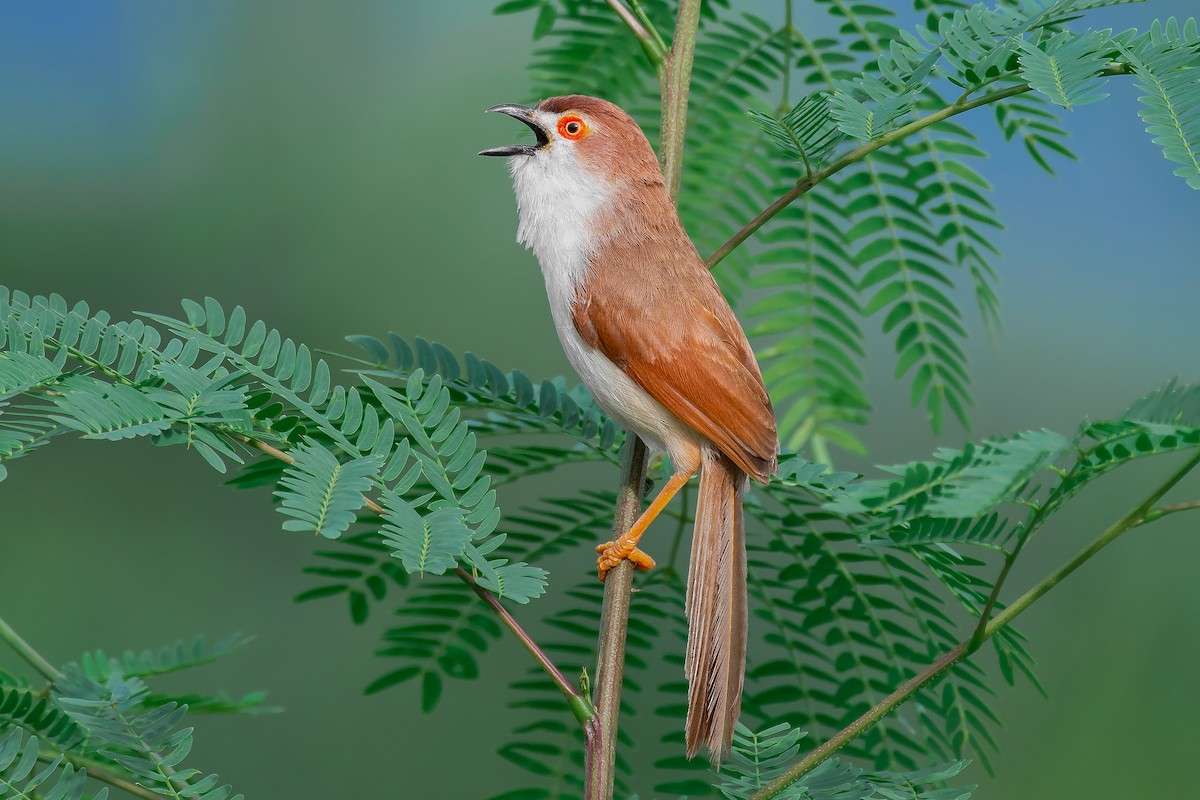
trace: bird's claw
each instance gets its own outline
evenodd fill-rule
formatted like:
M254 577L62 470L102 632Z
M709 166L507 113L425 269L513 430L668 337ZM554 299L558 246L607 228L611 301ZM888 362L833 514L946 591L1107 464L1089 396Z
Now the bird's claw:
M638 570L647 570L653 568L656 563L652 557L632 544L624 543L619 539L615 539L596 546L595 551L600 554L597 560L598 573L600 580L604 581L609 570L613 568L623 560L628 559L634 564L634 568Z

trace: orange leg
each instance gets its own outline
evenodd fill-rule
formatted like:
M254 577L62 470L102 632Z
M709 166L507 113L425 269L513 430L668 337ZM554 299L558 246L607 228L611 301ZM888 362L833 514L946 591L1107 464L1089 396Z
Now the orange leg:
M637 569L649 569L655 566L654 559L636 547L639 540L652 521L659 515L669 502L683 487L695 472L695 470L685 473L677 473L670 478L656 497L627 532L613 540L596 546L596 550L600 555L597 561L599 577L603 582L608 571L626 558L633 562Z

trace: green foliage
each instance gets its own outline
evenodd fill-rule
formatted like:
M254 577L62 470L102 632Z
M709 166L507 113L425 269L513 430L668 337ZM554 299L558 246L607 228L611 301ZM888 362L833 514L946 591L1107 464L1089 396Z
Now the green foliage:
M480 436L519 433L564 433L578 440L582 448L554 450L562 461L571 460L575 450L582 450L581 458L603 458L614 462L624 434L615 422L605 417L595 402L581 386L568 388L562 378L537 382L519 370L505 372L493 363L468 352L461 360L445 346L416 337L412 344L393 332L389 337L390 348L377 338L363 335L350 336L346 339L362 350L368 360L357 359L365 368L360 371L364 375L407 382L416 369L431 380L435 375L450 393L451 402L471 418L472 431ZM523 464L515 464L516 470L502 465L497 476L511 480L540 470L541 463L528 470ZM509 461L533 460L534 449L513 450Z
M656 760L652 774L640 776L640 782L651 783L661 796L708 796L712 791L705 761L683 759L682 721L686 706L686 684L682 679L682 654L687 631L683 606L684 588L680 571L687 565L661 562L659 568L638 579L627 631L621 703L621 727L616 780L618 792L627 792L632 779L625 752L634 752L648 739L638 713L648 708L670 726L662 739L674 755ZM585 795L578 765L582 736L570 718L561 713L561 699L556 690L533 668L511 686L517 698L510 704L519 714L510 739L498 749L499 754L549 791L548 797L575 800ZM558 609L544 621L551 633L541 639L548 652L569 675L591 667L604 587L589 570L560 599ZM606 535L608 519L580 519L584 538L592 542ZM690 516L679 516L676 536L690 529ZM515 795L497 794L492 800ZM608 518L613 504L607 502Z
M60 756L39 771L34 772L39 760L39 742L36 736L25 737L21 730L13 729L0 739L0 800L80 800L86 787L87 774L84 770L76 770ZM91 796L95 800L106 800L108 792L106 787Z
M464 552L471 538L471 531L463 522L461 510L453 508L440 509L423 518L410 506L394 495L385 495L385 519L388 523L383 529L382 533L410 573L430 573L439 575L454 567Z
M0 378L8 396L29 398L13 425L5 413L0 424L11 437L8 458L22 454L62 430L80 430L88 438L115 439L151 435L159 445L185 444L221 472L247 442L294 447L293 462L276 480L286 529L312 531L334 539L348 529L362 506L364 490L378 491L388 500L393 516L405 508L418 515L435 515L436 530L451 535L460 530L447 521L456 518L469 529L470 543L443 542L439 546L476 572L481 586L522 603L544 591L544 571L491 554L504 540L492 536L500 515L475 432L437 373L426 381L421 370L408 373L399 391L363 375L364 390L333 385L328 363L260 321L250 322L240 305L227 314L216 300L183 301L185 320L151 314L143 315L175 336L169 339L141 321L111 324L106 313L91 314L84 303L69 309L61 297L36 298L0 290L0 317L10 353L0 363ZM536 401L541 423L575 429L586 439L599 438L600 449L613 446L613 427L595 413L585 414L565 393L560 401L553 384L545 383L534 397L525 376L495 379L490 365L469 359L467 386L476 391L491 382L498 393L518 395L508 405L530 416L529 404ZM411 529L412 514L403 517L406 527L389 518L389 539L399 545L407 539L390 534ZM422 560L401 556L401 562L419 571L427 567ZM418 484L431 490L414 497L402 498ZM64 373L69 358L78 366Z
M163 797L177 798L195 797L201 800L239 800L243 795L232 795L230 785L217 786L219 779L216 773L201 777L198 770L180 768L192 747L192 728L177 728L188 708L171 702L145 709L146 685L139 679L114 673L102 684L91 680L77 670L69 670L57 683L57 702L90 736L90 745L103 748L100 753L128 771L138 783L150 787Z
M157 651L144 650L139 653L125 651L121 657L109 657L102 649L84 653L77 666L85 677L98 683L104 683L113 674L142 678L187 670L215 661L239 650L251 640L239 634L232 634L210 645L202 634L188 640L182 639L172 645L163 647Z
M314 532L331 539L337 538L348 529L365 503L364 493L371 489L373 481L383 465L381 456L370 455L341 462L325 448L308 441L303 441L291 451L294 460L281 477L276 495L281 501L278 510L291 518L283 524L285 530Z
M236 651L249 640L236 634L209 645L199 636L154 651L128 652L113 658L98 650L86 653L42 689L33 689L23 680L0 688L0 798L39 800L91 797L106 798L108 789L92 793L84 782L90 777L119 786L140 785L163 797L227 800L232 795L229 786L217 786L218 777L180 766L192 747L192 729L177 727L187 709L209 713L262 713L277 710L264 706L265 694L256 691L235 699L224 693L191 692L174 696L151 692L142 679L194 668Z
M380 602L388 597L389 586L405 587L409 585L408 572L390 556L391 551L382 541L375 529L366 532L340 537L337 541L341 548L315 551L312 556L321 559L320 564L303 568L304 573L322 578L322 583L297 595L294 599L301 602L339 595L346 595L351 619L356 624L361 624L369 618L371 601Z
M961 450L943 449L937 453L935 462L918 462L887 468L896 478L860 482L848 488L843 495L829 504L829 509L851 514L869 514L883 525L895 526L922 515L940 518L968 518L986 514L989 510L1015 500L1036 474L1049 466L1072 446L1072 442L1053 431L1025 432L1009 439L987 441L978 447L969 444Z
M942 766L908 773L870 772L845 764L836 758L832 758L776 796L785 800L965 800L972 796L975 787L957 788L944 787L945 782L957 776L970 762L952 762ZM783 723L756 733L739 723L735 730L730 761L722 765L723 779L718 789L729 800L745 800L780 776L795 761L804 733Z
M1071 110L1076 106L1098 101L1108 95L1099 91L1105 82L1097 77L1107 65L1108 40L1103 33L1094 32L1086 35L1075 35L1062 30L1038 45L1028 40L1022 42L1020 61L1021 75L1032 88L1046 96L1054 104Z
M765 131L776 145L803 162L806 175L810 176L818 169L826 164L831 151L839 145L843 138L828 107L829 94L818 92L806 97L788 112L779 118L753 110L748 112L753 123Z
M1192 188L1200 189L1200 37L1195 19L1189 19L1181 28L1173 17L1164 27L1156 22L1147 36L1120 50L1134 67L1138 87L1145 93L1138 98L1145 107L1139 113L1155 143L1161 146L1167 160L1184 165L1175 170L1174 174L1185 179Z
M1032 159L1049 174L1055 174L1050 161L1051 155L1077 160L1076 156L1064 143L1067 133L1061 126L1055 112L1047 108L1047 101L1039 95L1027 94L1010 98L1004 102L995 105L995 115L1006 141L1012 141L1018 137Z
M777 23L708 2L695 53L681 215L707 251L796 184L816 186L778 214L755 242L720 264L717 277L750 323L787 446L828 460L832 450L866 451L855 430L866 422L864 320L877 315L896 352L895 370L938 432L950 415L966 426L971 395L958 290L968 284L989 327L999 321L989 228L999 227L986 180L968 164L985 154L951 115L993 101L1002 130L1048 170L1050 154L1071 157L1055 111L1098 100L1105 77L1136 76L1150 133L1190 184L1200 189L1200 36L1193 21L1154 26L1148 33L1071 32L1066 23L1106 0L1017 0L992 6L947 0L916 0L928 23L913 34L897 29L893 10L866 3L817 0L837 32L811 39L787 19ZM347 386L334 384L331 364L236 306L228 312L215 300L183 301L183 319L151 314L124 323L61 298L0 291L0 468L67 432L107 441L142 438L195 451L218 472L265 452L229 482L241 487L274 486L285 528L323 536L309 573L321 580L297 600L345 595L356 624L399 589L378 654L389 666L366 692L415 683L423 712L435 709L451 681L476 679L502 626L475 594L524 605L547 590L546 558L608 537L614 496L580 491L501 515L497 487L576 463L616 461L621 433L582 388L530 377L421 339L348 337L361 353ZM1085 485L1138 458L1200 449L1200 388L1170 384L1108 422L1084 422L1071 438L1044 430L991 439L885 469L884 479L857 480L785 452L778 480L747 499L750 609L755 637L744 697L744 718L763 730L740 727L717 788L728 798L747 798L796 761L804 733L824 741L979 629L996 602L995 560L1006 563ZM153 653L87 653L44 693L0 675L0 797L81 797L84 764L167 796L228 800L233 789L182 764L190 753L193 729L180 727L186 711L264 712L262 694L152 693L143 678L203 664L241 645L239 636L208 647L199 638ZM780 796L816 800L959 800L973 790L945 788L973 756L988 767L997 723L984 666L967 660L844 749L871 769L830 758ZM533 69L539 95L579 91L605 95L630 109L654 136L654 71L646 54L606 4L576 0L510 0L497 13L530 11L538 47ZM628 632L620 740L623 751L647 742L641 708L669 723L663 742L679 754L686 694L681 658L685 633L683 540L691 522L685 502L662 518L678 523L657 569L638 577ZM497 794L497 798L582 796L580 735L554 685L535 667L513 684L516 729L498 752L541 785ZM591 665L603 591L588 559L567 579L540 646L570 675ZM714 781L703 765L672 754L641 779L664 795L711 796ZM1005 627L992 640L1004 680L1035 679L1023 636ZM644 0L632 9L650 29L671 30L672 3ZM622 761L616 785L625 794L634 782ZM39 748L53 761L34 774ZM812 90L794 105L795 86Z
M190 713L255 715L279 713L284 709L279 707L266 705L266 694L262 692L249 692L237 698L221 691L213 693L195 693L167 694L151 692L145 695L144 702L150 706L158 706L170 703L186 707Z
M768 646L748 665L743 718L765 725L783 720L822 737L836 732L886 696L906 678L955 645L963 634L938 585L941 576L922 560L938 556L928 549L899 551L861 546L863 534L848 532L866 526L867 518L834 514L820 502L825 496L839 497L846 490L816 488L818 497L784 488L767 487L772 503L747 509L757 524L747 542L751 617ZM944 678L939 691L879 722L846 751L881 768L917 769L928 753L945 760L972 754L986 764L994 743L990 730L996 721L990 709L992 693L978 664L968 663ZM983 562L958 559L941 567L968 586L980 582Z
M413 679L421 685L423 711L435 709L447 679L473 679L480 674L479 658L502 633L501 625L473 597L458 590L456 586L435 578L417 584L395 612L402 623L385 631L378 656L401 661L401 665L379 677L366 688L370 694ZM614 498L607 493L590 493L567 498L548 500L510 515L506 520L507 537L504 550L511 558L535 563L567 548L577 548L597 539L610 524Z
M995 251L985 227L998 227L995 210L985 196L990 185L960 158L982 156L965 129L943 120L850 168L852 175L833 184L841 198L810 213L786 252L790 270L772 270L771 323L750 330L753 336L800 330L827 301L812 290L817 266L836 275L850 265L854 268L840 295L864 301L843 303L840 341L826 331L800 340L786 353L763 349L764 370L770 376L774 356L788 376L803 375L809 385L855 384L857 316L883 315L883 329L896 341L896 377L911 376L913 405L925 404L934 431L941 429L947 410L965 426L970 396L963 341L967 333L951 291L957 284L950 267L966 269L985 323L998 326L998 302L989 258ZM782 113L764 112L747 100L752 120L782 152L801 163L803 178L836 161L845 140L878 140L921 114L960 107L971 95L997 85L999 97L1034 89L1051 103L1067 108L1101 99L1101 72L1120 73L1110 62L1122 45L1106 30L1077 34L1059 28L1082 10L1108 4L1064 0L955 8L913 35L890 26L886 8L822 0L841 22L850 50L870 50L879 56L864 75L844 70L816 43L795 36L806 54L795 66L816 71L804 80L828 85ZM1169 158L1185 165L1176 174L1196 176L1197 113L1195 29L1172 22L1143 36L1121 35L1150 56L1151 64L1125 49L1129 67L1142 77L1146 121ZM1020 136L1031 156L1049 172L1049 154L1073 158L1054 115L1033 97L1009 97L996 104L998 119L1008 140ZM772 380L786 442L795 447L806 446L826 415L814 401L787 402L795 395ZM767 191L755 171L738 164L744 188L730 191L728 179L713 182L713 189L729 197L753 196L740 218L751 216L789 187ZM838 421L862 423L869 405L845 391L833 405L855 410ZM953 104L938 97L942 79L963 90ZM840 216L845 237L811 234ZM821 348L838 354L805 365L802 352ZM855 440L842 431L832 437L844 449L858 450ZM759 264L780 260L781 252L769 249L756 259ZM819 458L825 459L824 440L811 441Z
M84 735L76 724L49 700L25 688L0 688L0 730L11 728L15 732L20 729L31 735L35 735L63 750L68 750L77 746Z
M1004 549L1014 536L1023 540L1045 524L1067 501L1087 485L1116 468L1134 460L1196 447L1200 442L1200 387L1180 387L1173 381L1136 402L1114 420L1083 423L1071 439L1050 431L1027 432L1005 440L994 440L956 450L941 450L934 461L922 461L886 468L896 477L854 483L827 503L826 508L840 513L866 515L862 531L880 533L894 544L980 544ZM1023 523L1012 527L994 510L1007 507L1028 508ZM1055 465L1070 456L1070 464Z

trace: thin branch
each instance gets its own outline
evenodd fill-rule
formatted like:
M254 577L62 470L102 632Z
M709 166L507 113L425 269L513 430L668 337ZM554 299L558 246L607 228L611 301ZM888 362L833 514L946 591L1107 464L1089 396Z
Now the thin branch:
M1146 514L1146 522L1150 522L1169 515L1186 511L1200 509L1200 499L1161 506L1149 510Z
M961 113L1011 97L1031 91L1032 87L1024 82L1010 87L992 92L974 99L955 103L907 124L876 139L869 141L811 176L802 179L791 189L771 204L746 224L706 260L707 267L713 267L725 258L768 221L801 196L818 184L881 148ZM1118 64L1101 71L1102 76L1130 75L1132 68L1126 64Z
M986 629L1000 593L1024 543L1028 540L1028 536L1022 538L1012 552L1006 553L1002 567L984 604L979 614L979 620L969 640L969 646L972 651L979 648L986 639Z
M988 623L980 640L976 642L974 636L960 643L898 688L841 731L811 752L777 779L751 796L750 800L769 800L809 773L836 752L854 740L933 680L976 651L982 644L1008 625L1020 614L1083 564L1128 531L1161 518L1163 514L1151 515L1152 506L1200 463L1200 452L1197 452L1139 505L1112 525L1073 558L1022 595Z
M663 64L667 54L667 48L659 35L648 22L643 15L636 14L626 7L622 0L607 0L608 4L622 21L627 25L644 50L651 62L658 68Z
M61 674L58 669L40 654L13 629L4 619L0 617L0 638L7 643L30 665L49 681L54 682Z
M660 145L660 155L665 183L672 200L677 200L679 191L685 138L688 101L701 4L700 0L680 0L674 37L660 76L662 103L662 129Z
M568 680L526 631L520 625L494 594L478 584L474 577L460 566L455 568L456 575L478 595L511 631L550 677L563 694L581 726L596 713L590 701Z
M1048 510L1052 507L1052 503L1041 503L1034 508L1014 549L1006 554L1003 565L979 615L979 620L970 640L972 650L978 649L985 639L987 625L1012 567L1026 545L1044 522ZM1063 472L1060 477L1065 481L1069 473Z
M588 699L566 678L549 657L521 626L493 593L478 584L472 575L461 567L456 567L455 574L479 596L524 646L564 695L573 713L582 725L594 712ZM245 436L239 436L240 441L262 452L291 465L296 460L291 455L265 442ZM385 513L383 506L364 494L363 499L366 507L381 516Z
M608 572L606 576L599 637L594 695L595 715L585 727L586 741L585 758L586 800L606 800L612 797L615 775L615 749L623 674L625 646L632 587L633 564L626 559ZM616 503L613 535L618 536L630 528L640 512L645 480L647 453L645 445L635 436L629 434L623 456L623 465Z

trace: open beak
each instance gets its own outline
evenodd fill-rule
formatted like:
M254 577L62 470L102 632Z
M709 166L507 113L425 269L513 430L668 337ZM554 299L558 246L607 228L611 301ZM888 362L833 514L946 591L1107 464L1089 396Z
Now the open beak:
M479 152L480 156L499 156L532 155L539 149L548 145L550 140L548 133L535 117L535 109L531 107L511 104L501 104L490 108L486 111L502 113L520 121L532 129L536 138L536 144L508 145L486 149Z

